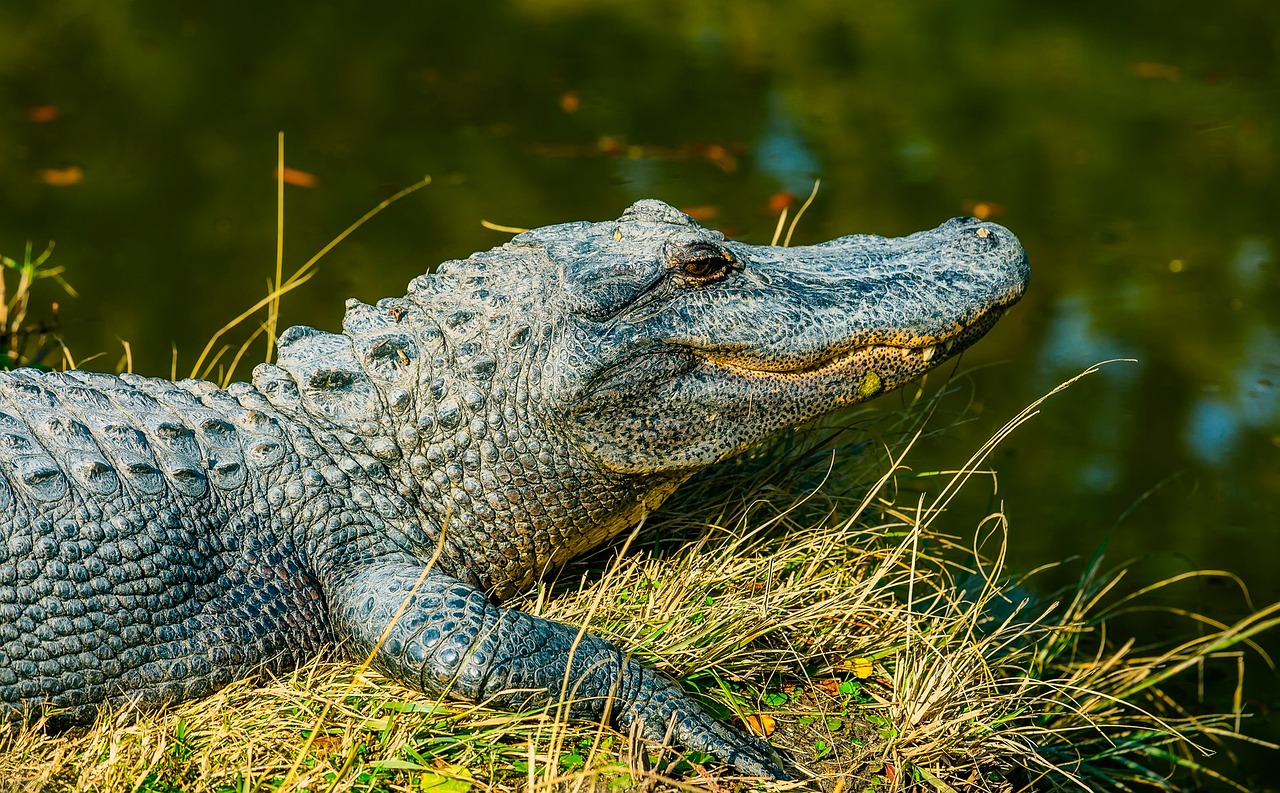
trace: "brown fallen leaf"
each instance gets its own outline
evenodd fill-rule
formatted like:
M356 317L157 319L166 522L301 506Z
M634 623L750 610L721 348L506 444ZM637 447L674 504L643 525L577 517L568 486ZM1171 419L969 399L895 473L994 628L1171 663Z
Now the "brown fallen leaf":
M767 737L771 735L777 728L777 724L776 719L769 715L761 713L747 716L744 720L749 731L756 736Z
M839 693L840 680L836 678L826 678L815 681L815 684L818 689L832 696L837 696Z

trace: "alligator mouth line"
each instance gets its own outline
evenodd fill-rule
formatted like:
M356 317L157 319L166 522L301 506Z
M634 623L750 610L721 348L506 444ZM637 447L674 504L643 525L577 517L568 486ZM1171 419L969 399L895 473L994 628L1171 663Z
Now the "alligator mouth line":
M1004 307L998 307L987 311L960 329L931 343L910 345L886 343L863 344L836 350L814 361L799 366L787 367L751 366L742 361L719 356L704 350L693 351L697 357L714 366L738 371L748 375L765 376L802 377L838 370L860 359L866 359L878 352L894 351L917 358L920 364L928 365L936 359L940 360L954 351L958 345L962 350L986 333L996 322L1004 312Z

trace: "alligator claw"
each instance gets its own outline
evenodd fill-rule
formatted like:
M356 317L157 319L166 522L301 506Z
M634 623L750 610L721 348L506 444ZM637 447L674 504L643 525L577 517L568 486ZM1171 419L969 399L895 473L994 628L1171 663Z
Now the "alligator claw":
M666 678L649 673L642 688L643 701L636 699L617 719L624 727L636 720L640 721L639 733L645 739L659 744L671 743L709 754L746 775L781 780L790 779L778 764L776 752L768 742L725 724L710 714L675 683Z

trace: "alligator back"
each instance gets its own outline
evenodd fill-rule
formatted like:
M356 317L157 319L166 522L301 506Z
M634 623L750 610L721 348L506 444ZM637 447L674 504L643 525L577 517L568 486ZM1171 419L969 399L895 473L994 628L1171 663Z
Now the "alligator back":
M178 383L126 375L119 377L81 372L51 373L22 370L0 374L0 716L13 717L42 703L53 704L76 720L90 715L97 703L135 700L156 704L201 695L261 667L286 666L313 654L330 637L321 593L273 512L286 499L281 487L266 487L254 469L295 469L300 465L268 403L246 386L238 396L197 380Z

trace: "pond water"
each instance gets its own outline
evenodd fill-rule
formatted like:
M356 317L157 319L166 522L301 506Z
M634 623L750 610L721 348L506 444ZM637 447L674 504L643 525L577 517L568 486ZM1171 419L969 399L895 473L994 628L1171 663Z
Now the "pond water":
M969 531L990 506L1002 503L1011 521L1010 560L1017 571L1093 553L1105 543L1109 560L1138 559L1135 583L1202 567L1237 572L1258 605L1280 600L1280 10L1278 2L1029 4L1003 0L939 3L610 2L606 0L517 0L505 3L308 4L302 12L247 1L213 4L56 2L0 5L0 254L19 257L26 240L57 240L53 258L82 296L71 299L44 283L32 318L58 300L60 334L89 367L113 371L128 339L135 371L152 374L188 372L208 335L261 296L274 269L276 133L283 129L292 183L286 194L285 270L294 268L375 203L427 173L434 183L384 212L324 259L317 277L284 300L283 321L336 328L344 298L394 296L430 265L505 241L479 220L519 226L614 217L635 198L657 196L744 241L768 242L785 196L806 196L818 176L823 187L795 233L800 243L856 232L906 234L959 214L983 214L1012 228L1027 245L1035 277L1026 300L963 360L960 392L942 410L970 420L925 442L913 462L918 471L954 467L1020 408L1095 362L1123 357L1053 399L992 456L1000 491L976 488L954 510L955 532ZM1165 598L1227 619L1246 610L1237 588L1201 581ZM1254 734L1274 737L1275 675L1254 655L1248 669ZM1046 586L1069 580L1078 568L1046 575Z

